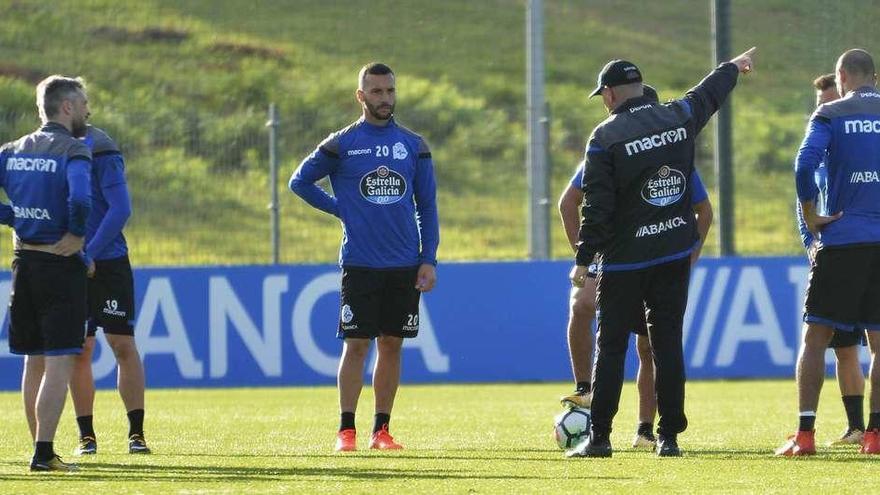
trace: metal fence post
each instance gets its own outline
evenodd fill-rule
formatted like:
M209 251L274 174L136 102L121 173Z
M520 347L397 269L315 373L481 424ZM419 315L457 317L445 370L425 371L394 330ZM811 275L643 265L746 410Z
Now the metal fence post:
M545 109L544 86L545 71L544 63L543 22L543 0L528 0L526 18L527 86L527 126L528 130L527 165L529 198L528 215L528 257L534 260L548 259L550 254L549 244L549 189L547 151L547 120Z
M720 255L726 256L735 255L734 235L735 231L734 218L734 182L732 166L732 94L718 111L715 136L714 162L718 189L718 236ZM713 52L715 66L731 59L730 40L730 0L710 0L712 15Z
M272 255L272 264L278 264L280 257L280 237L279 214L278 181L278 172L277 135L279 123L277 115L276 105L272 102L269 106L269 119L265 124L268 129L269 164L270 200L268 207L270 211Z

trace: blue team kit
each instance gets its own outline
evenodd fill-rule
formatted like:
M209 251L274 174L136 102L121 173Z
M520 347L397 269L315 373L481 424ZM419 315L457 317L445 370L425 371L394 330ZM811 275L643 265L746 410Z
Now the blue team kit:
M371 125L362 118L341 130L331 134L301 163L290 179L289 188L312 206L339 218L343 225L343 238L340 253L340 263L343 267L388 268L414 267L424 263L436 264L436 254L439 242L439 228L436 201L436 187L430 150L420 136L391 120L384 126ZM333 197L314 183L328 176L333 190Z
M10 201L13 214L12 225L19 238L26 243L37 244L51 244L57 242L67 232L81 236L85 234L90 198L89 183L92 155L87 145L72 136L66 128L59 124L49 122L36 131L0 148L0 186L5 190ZM8 218L9 206L5 206L6 213L1 216Z
M874 87L862 87L835 101L820 106L811 118L806 136L797 156L796 165L797 194L800 201L818 200L821 207L819 213L828 215L844 212L841 218L825 226L821 233L822 245L827 246L880 242L880 226L876 214L880 200L880 93ZM817 173L823 161L827 183L823 181L821 171L817 182Z

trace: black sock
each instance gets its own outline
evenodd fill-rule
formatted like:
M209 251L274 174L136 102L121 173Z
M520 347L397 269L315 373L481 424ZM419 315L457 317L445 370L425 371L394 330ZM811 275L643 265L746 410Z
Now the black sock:
M880 412L869 412L869 420L868 429L871 430L880 429Z
M816 418L815 414L811 414L807 415L801 414L799 417L799 431L814 431L815 420Z
M376 413L374 417L374 422L373 433L374 433L383 429L387 430L390 422L390 414L382 413Z
M45 442L37 441L35 444L35 451L34 458L39 461L47 461L52 459L55 455L53 447L53 442Z
M96 436L93 427L93 415L89 415L87 416L80 416L76 418L79 427L80 433L80 438L89 437L95 438Z
M133 435L143 435L144 409L136 409L128 412L127 415L130 423L129 436L130 437Z
M341 415L339 431L350 429L355 429L355 412L342 412Z
M843 396L842 399L847 415L849 429L857 429L863 431L865 430L863 411L863 402L864 396L860 395L851 395L847 396Z
M585 393L590 393L591 389L591 383L588 381L584 381L582 382L577 382L576 385L576 393L582 393L587 394Z
M642 435L653 436L653 422L640 422L638 426L637 433L638 435Z

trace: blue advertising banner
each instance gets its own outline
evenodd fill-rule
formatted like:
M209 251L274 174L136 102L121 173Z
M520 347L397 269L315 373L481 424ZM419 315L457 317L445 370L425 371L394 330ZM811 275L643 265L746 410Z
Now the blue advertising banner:
M334 337L339 316L339 269L332 265L174 268L146 268L135 270L137 294L136 339L144 360L148 387L199 387L333 384L342 343ZM569 287L567 277L569 262L445 263L438 268L439 283L436 289L422 298L419 337L404 342L403 377L404 382L466 382L570 380L566 340ZM705 258L693 269L684 332L685 353L689 378L792 377L799 343L801 308L809 270L804 258ZM3 326L0 332L0 390L17 390L23 358L8 353L9 273L0 275L0 309ZM99 387L107 388L115 385L115 362L100 332L93 370ZM626 373L633 378L637 361L632 347Z

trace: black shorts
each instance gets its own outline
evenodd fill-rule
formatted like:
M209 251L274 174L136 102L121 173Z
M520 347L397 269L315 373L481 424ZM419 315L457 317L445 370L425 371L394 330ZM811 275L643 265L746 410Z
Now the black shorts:
M814 264L811 268L804 313L804 322L824 324L846 331L861 328L868 330L880 330L880 244L826 247L817 252Z
M94 336L98 328L109 334L134 336L134 315L135 315L133 274L128 256L123 256L118 258L94 261L96 267L94 276L88 280L88 336Z
M12 264L12 289L10 299L10 318L9 339L10 351L15 354L36 355L64 355L81 353L85 335L87 278L85 265L78 256L64 257L41 252L23 250L16 252Z
M636 326L633 328L632 333L641 336L647 337L648 335L647 324L646 319L646 315L647 314L643 313L641 318L637 322Z
M830 348L842 348L861 345L862 346L867 346L867 336L865 330L861 329L857 329L853 331L839 330L834 330L832 339L830 341L827 347Z
M337 338L375 338L381 335L386 335L404 338L412 338L417 336L419 327L419 307L420 293L415 287L418 268L390 269L373 269L344 267L342 276L340 321L337 333Z

